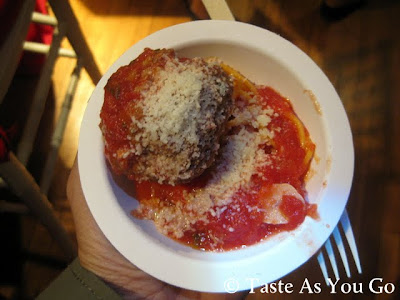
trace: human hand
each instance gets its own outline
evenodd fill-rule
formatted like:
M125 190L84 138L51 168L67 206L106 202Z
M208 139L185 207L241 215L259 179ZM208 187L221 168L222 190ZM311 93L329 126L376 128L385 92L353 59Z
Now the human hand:
M78 169L77 162L74 163L68 182L67 189L67 193L75 223L78 246L78 253L81 265L101 278L118 293L125 299L217 299L242 299L246 293L224 294L219 294L201 293L178 288L165 283L147 274L139 269L131 263L114 248L104 235L93 218L85 200L81 186Z

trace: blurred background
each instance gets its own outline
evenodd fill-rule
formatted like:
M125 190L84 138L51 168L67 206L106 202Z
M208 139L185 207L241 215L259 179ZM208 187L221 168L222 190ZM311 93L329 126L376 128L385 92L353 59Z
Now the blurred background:
M351 5L344 8L335 1L309 0L300 1L280 0L227 0L237 20L257 25L274 32L289 40L310 56L326 74L338 92L349 117L354 139L356 163L353 186L348 205L348 210L355 234L364 273L342 281L368 283L372 278L381 277L386 282L393 282L398 289L391 295L374 295L366 290L363 295L323 294L313 296L329 299L400 299L400 83L400 0L374 0L356 1ZM196 1L172 0L69 0L70 4L102 74L128 48L151 33L171 25L209 17ZM28 213L19 214L0 211L1 254L0 259L0 299L33 299L64 269L68 262L63 253L44 227ZM80 125L86 105L94 86L87 73L83 70L73 102L63 141L61 145L48 195L57 216L61 221L71 238L75 241L74 224L66 197L65 187L77 150ZM52 77L52 81L39 131L28 166L35 178L39 181L43 168L43 163L48 152L51 133L62 107L63 96L67 87L67 78L74 68L74 61L68 58L58 58ZM25 71L22 66L14 79L0 108L1 125L13 128L13 143L17 144L32 98L32 92L38 80L38 72ZM316 258L311 260L281 280L299 285L307 278L312 282L324 282ZM310 299L313 295L268 295L256 293L248 299ZM12 193L1 189L0 198L18 202ZM63 47L69 48L68 40L63 40Z

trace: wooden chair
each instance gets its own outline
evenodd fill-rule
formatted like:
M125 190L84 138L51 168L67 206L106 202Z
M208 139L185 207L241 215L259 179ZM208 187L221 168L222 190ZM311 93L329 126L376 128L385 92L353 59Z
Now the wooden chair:
M22 204L9 203L4 200L0 200L0 211L6 211L23 212L28 210L37 217L64 251L68 260L75 257L77 253L76 248L61 223L57 218L46 195L50 186L51 179L70 108L82 67L85 68L94 84L101 78L101 74L92 54L83 35L74 13L67 0L48 0L55 17L34 12L35 0L23 0L16 20L0 49L0 106L5 96L17 69L22 50L46 54L46 59L41 71L39 79L32 102L32 107L29 113L16 154L9 150L0 161L0 184L4 187L8 187L17 196L21 199ZM39 185L27 169L26 165L31 154L49 90L51 85L51 77L55 62L58 56L67 56L76 60L76 65L71 77L64 100L61 113L54 130L51 142L51 148L44 167L44 173ZM25 41L30 22L50 25L54 27L54 33L51 45L47 45ZM60 48L61 42L65 36L73 48L69 50ZM6 142L7 137L3 137L2 142Z

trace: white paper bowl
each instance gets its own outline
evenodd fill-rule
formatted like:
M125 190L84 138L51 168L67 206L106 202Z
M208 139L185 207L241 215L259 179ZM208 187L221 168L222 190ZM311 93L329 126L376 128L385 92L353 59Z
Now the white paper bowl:
M150 35L127 50L110 68L97 85L90 99L82 123L78 155L79 168L83 190L90 209L98 225L112 244L130 261L144 271L165 282L184 288L208 292L221 292L246 289L274 281L295 269L309 259L321 246L329 236L336 225L345 207L352 182L354 156L351 132L345 112L338 96L328 79L313 61L294 45L273 33L251 25L230 21L196 21L170 27ZM98 126L100 121L99 114L103 101L104 93L103 89L109 77L120 67L127 64L139 55L145 47L155 48L175 48L181 56L217 56L256 83L269 85L291 101L297 114L307 127L316 146L316 154L311 167L313 176L307 182L309 202L318 204L319 221L308 217L295 231L279 234L259 244L238 250L221 253L202 252L182 245L158 233L152 222L133 218L130 213L137 205L136 200L124 192L114 181L105 161L102 136ZM316 108L319 104L320 113Z

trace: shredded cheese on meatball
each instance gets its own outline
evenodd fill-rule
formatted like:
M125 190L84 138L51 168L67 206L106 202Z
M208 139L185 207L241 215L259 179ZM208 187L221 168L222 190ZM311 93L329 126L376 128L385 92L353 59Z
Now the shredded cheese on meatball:
M141 155L144 147L152 152L161 143L172 152L168 154L176 154L177 164L172 164L161 154L157 156L159 166L163 166L164 171L171 179L181 176L183 180L188 178L181 174L182 170L189 169L192 160L200 157L204 144L208 142L204 137L204 133L217 127L227 119L226 114L222 116L215 115L216 105L221 102L231 88L230 81L222 80L213 68L218 65L209 64L198 58L194 58L189 62L180 60L174 57L165 56L166 63L164 68L157 72L148 89L141 91L142 100L138 106L142 111L140 121L132 117L132 123L141 130L131 138L140 143L136 143L133 152L137 155ZM160 173L158 181L162 183L169 180Z

